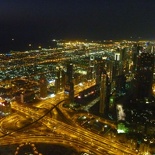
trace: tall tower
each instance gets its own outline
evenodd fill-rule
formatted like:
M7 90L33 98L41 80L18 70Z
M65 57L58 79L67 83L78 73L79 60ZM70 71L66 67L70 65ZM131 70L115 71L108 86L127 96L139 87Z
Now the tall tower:
M112 71L112 81L114 81L117 75L118 76L119 75L119 71L120 67L119 69L120 57L120 53L116 52L118 53L114 53L114 60L113 64L112 68L113 66Z
M106 84L107 82L107 75L103 73L101 75L101 80L100 95L100 105L99 110L100 114L104 114L105 112L106 103L106 99L107 91L106 92L107 88Z
M137 56L138 56L141 51L142 53L143 48L137 44L135 44L132 49L132 60L133 64L132 71L134 74L136 70L137 60Z
M62 66L60 66L60 90L61 92L64 88L65 84L65 73Z
M40 97L43 98L47 97L47 81L45 75L41 75L40 78Z
M95 68L94 70L95 62L95 58L92 54L90 57L89 63L88 76L88 80L94 79L95 77Z
M58 67L56 67L56 71L55 82L55 90L56 94L59 92L60 88L60 68Z
M71 63L67 64L67 80L68 82L72 82L73 80L73 65L74 64Z
M135 83L136 91L135 96L137 99L141 99L148 98L152 95L152 86L153 80L154 64L154 55L153 53L143 52L137 57L137 64L135 78Z
M121 75L123 71L122 58L122 49L117 49L117 50L114 54L114 66L113 64L114 70L113 69L114 73L113 75L114 77L114 80L116 76Z
M54 71L55 71L55 92L58 93L58 92L63 90L65 85L65 73L63 69L63 66L57 66Z
M67 64L67 79L65 87L65 93L69 94L68 95L69 101L72 102L74 101L74 90L73 75L73 65L74 64L71 63Z
M101 66L102 65L98 64L96 66L96 84L100 84L101 80L101 72L102 68L101 70Z

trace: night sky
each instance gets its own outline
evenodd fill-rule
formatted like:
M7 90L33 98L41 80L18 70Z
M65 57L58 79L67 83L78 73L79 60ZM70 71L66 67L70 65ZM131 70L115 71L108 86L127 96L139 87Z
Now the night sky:
M117 39L130 39L131 37L134 39L140 38L145 39L155 39L155 0L0 0L0 52L7 52L10 50L24 50L29 48L28 45L30 42L35 49L39 45L46 47L50 45L52 39L65 39L72 40L70 39L78 40L83 39L94 40Z

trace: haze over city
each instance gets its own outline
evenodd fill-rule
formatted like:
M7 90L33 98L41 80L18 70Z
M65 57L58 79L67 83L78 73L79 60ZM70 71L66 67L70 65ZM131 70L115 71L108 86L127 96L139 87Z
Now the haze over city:
M54 39L83 40L86 39L91 40L128 39L146 39L150 40L154 39L155 28L155 24L154 17L155 11L154 9L155 1L151 0L148 1L144 0L130 0L132 1L124 0L125 1L119 0L116 1L112 0L100 0L96 1L92 0L74 0L76 1L68 0L67 1L61 0L45 0L47 1L39 0L38 1L32 0L23 1L17 0L13 1L9 1L1 0L0 11L0 52L7 52L10 50L17 50L28 49L28 45L32 44L31 48L36 48L39 44L45 47L51 46L51 40Z

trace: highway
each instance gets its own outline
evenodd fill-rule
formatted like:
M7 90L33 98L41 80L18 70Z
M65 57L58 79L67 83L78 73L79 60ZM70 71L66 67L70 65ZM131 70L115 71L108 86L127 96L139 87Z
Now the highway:
M18 104L15 102L12 103L12 108L17 112L25 116L24 118L20 118L16 116L14 116L14 121L11 120L12 118L7 117L1 121L0 127L1 129L1 134L0 139L4 139L3 140L0 145L7 145L17 143L21 143L26 141L33 142L41 142L49 143L50 140L51 142L51 136L53 142L56 143L61 143L67 145L72 145L76 148L79 147L88 152L92 151L93 152L97 155L103 155L103 152L113 155L128 155L128 154L132 155L137 154L135 151L117 142L113 143L111 140L90 131L86 130L86 129L79 126L73 121L71 125L70 125L59 120L50 116L50 112L56 109L56 107L59 107L61 111L65 116L69 118L69 116L66 116L64 112L66 110L60 106L57 106L64 102L64 93L60 93L55 96L56 97L45 99L47 100L42 100L39 104L34 107L35 106L26 106L22 104ZM32 125L36 125L34 124L38 123L47 128L49 132L48 133L43 130L42 132L46 135L41 137L41 136L36 135L39 131L38 132L39 128L33 129L37 132L32 135L31 135L29 131L31 129ZM20 123L16 123L24 119L29 120L28 123L19 126ZM14 127L9 130L9 125L6 124L10 122L10 121L15 122ZM53 138L55 135L60 135L58 140L54 139ZM82 90L81 86L78 90L77 88L75 94ZM23 131L27 131L28 130L27 134ZM51 135L49 136L45 136L47 135ZM58 115L58 113L55 114Z

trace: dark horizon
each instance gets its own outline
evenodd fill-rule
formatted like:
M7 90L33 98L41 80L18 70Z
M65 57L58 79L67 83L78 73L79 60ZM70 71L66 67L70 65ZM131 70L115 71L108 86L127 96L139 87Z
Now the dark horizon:
M67 1L61 0L51 0L42 1L44 0L32 1L28 0L24 1L15 0L14 2L2 1L0 7L0 23L1 27L0 32L0 53L4 52L8 52L11 50L22 50L29 49L28 45L31 44L35 47L39 45L46 47L50 46L52 39L82 40L86 39L91 40L110 40L135 39L150 40L154 40L155 28L155 22L154 17L155 11L154 7L155 5L155 1L151 0L146 2L145 0L130 1L126 0L122 1L123 0L112 1L114 0L100 0L96 1L92 0L74 0L76 1L68 0Z

